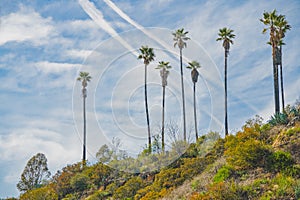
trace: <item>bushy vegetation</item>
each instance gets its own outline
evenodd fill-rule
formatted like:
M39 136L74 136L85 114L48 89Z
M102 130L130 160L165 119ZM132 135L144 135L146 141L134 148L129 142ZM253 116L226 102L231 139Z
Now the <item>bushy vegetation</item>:
M149 153L147 147L136 159L125 156L127 152L116 152L105 146L100 149L97 155L99 162L90 166L79 163L66 166L49 180L38 187L27 191L20 195L20 199L62 199L66 200L79 199L95 200L104 199L158 199L162 198L169 199L293 199L300 199L300 163L299 159L300 133L300 120L296 119L293 125L273 125L269 123L263 124L261 118L257 117L247 121L240 131L233 135L228 135L223 139L214 131L200 137L197 142L189 145L181 141L176 141L168 151L169 155L183 154L172 163L167 154L160 151ZM178 187L185 185L184 194L179 192L178 196L175 195ZM151 164L162 166L151 172ZM128 168L129 172L119 171L115 168L123 169ZM215 162L219 160L223 160L220 164ZM180 152L185 148L185 153ZM132 173L134 168L137 173ZM167 166L166 162L170 162ZM108 166L116 166L114 168Z

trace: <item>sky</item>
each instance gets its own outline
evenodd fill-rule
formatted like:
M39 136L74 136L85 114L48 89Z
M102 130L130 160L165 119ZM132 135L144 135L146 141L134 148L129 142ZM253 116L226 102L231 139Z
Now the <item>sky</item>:
M1 0L0 5L0 117L0 199L19 195L16 185L28 160L37 153L44 153L48 160L48 166L52 174L68 164L79 162L82 157L82 106L81 85L76 79L80 71L88 71L93 78L88 86L87 109L87 157L90 163L96 162L95 154L103 144L111 144L114 137L121 140L121 147L131 155L137 155L147 144L147 132L144 105L144 62L137 59L140 47L145 44L153 48L156 56L154 61L147 67L148 87L148 101L152 134L158 134L161 124L161 96L162 90L159 72L156 68L159 61L168 61L171 66L166 93L166 121L169 127L178 126L178 130L182 130L182 110L179 62L179 49L175 48L172 33L181 27L187 30L190 39L183 51L183 66L194 59L201 64L199 80L197 84L197 112L199 133L204 134L210 131L218 131L223 137L224 101L224 87L223 83L224 63L224 50L221 42L216 41L218 30L224 27L232 28L236 36L230 50L228 61L228 113L230 134L239 130L245 121L257 115L262 116L266 122L274 112L274 105L271 48L267 43L269 34L262 35L263 24L259 21L263 12L277 9L278 13L285 15L292 28L286 35L283 56L285 100L287 104L293 104L300 96L300 65L298 61L300 41L300 2L296 0L248 0L243 1L231 0L227 1L207 0L192 1L166 0L135 1L131 0L72 0L68 1L54 0L49 1L27 0ZM184 77L188 139L194 141L192 84L189 70L184 67ZM167 148L171 146L172 137L166 137Z

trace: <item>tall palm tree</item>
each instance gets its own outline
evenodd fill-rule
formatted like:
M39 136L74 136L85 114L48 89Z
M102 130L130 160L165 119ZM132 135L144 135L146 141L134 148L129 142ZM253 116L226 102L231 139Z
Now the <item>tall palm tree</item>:
M233 44L233 39L235 38L235 34L233 34L233 30L225 27L219 30L218 36L220 37L215 40L218 41L223 41L223 45L225 52L225 56L224 77L225 95L225 136L229 135L228 134L228 122L227 103L227 58L229 54L230 44Z
M284 15L279 15L277 18L276 22L275 20L276 32L276 38L278 42L279 48L279 53L280 65L279 63L280 69L279 67L280 75L280 80L281 86L280 84L281 90L282 108L282 110L283 112L285 107L284 94L283 75L282 52L282 45L286 45L285 44L283 41L284 36L285 38L285 34L289 29L290 31L291 27L286 19Z
M183 118L183 127L184 137L184 141L186 141L186 123L185 106L185 100L184 89L183 74L182 57L182 49L187 46L186 41L190 39L191 38L187 37L188 31L185 31L184 28L180 28L182 29L179 29L175 32L171 34L174 36L173 40L175 41L174 46L175 48L177 44L180 51L180 62L181 80L182 100Z
M145 71L144 76L145 74L144 83L145 101L146 118L147 122L148 136L148 146L149 154L151 151L151 139L150 124L148 107L147 94L147 67L150 63L150 62L154 60L155 55L153 51L153 48L149 48L148 46L143 46L139 49L141 54L138 57L138 59L142 59L144 63L145 67Z
M82 83L82 88L83 106L83 140L84 138L83 145L83 156L82 160L84 165L86 161L86 106L87 90L86 88L92 77L90 76L88 72L80 72L79 77L76 79Z
M196 84L198 80L199 73L197 69L201 67L199 63L197 61L193 61L188 63L190 64L186 67L189 69L191 69L191 76L193 84L193 93L194 109L194 118L195 128L196 142L198 139L198 134L197 123L196 106Z
M157 67L156 68L156 69L160 69L160 75L162 79L163 99L162 97L162 134L161 132L162 138L162 150L164 153L165 148L164 137L164 127L165 105L165 88L167 85L167 80L169 73L168 69L172 68L171 67L168 62L161 61Z
M273 69L274 89L275 109L275 113L279 113L280 112L279 97L279 92L278 73L278 59L276 59L276 53L278 45L278 40L276 37L276 29L275 24L278 17L276 9L271 12L264 12L263 14L263 18L260 19L260 20L263 24L267 26L267 28L264 28L262 32L264 35L269 29L270 31L270 39L268 43L269 44L272 46Z

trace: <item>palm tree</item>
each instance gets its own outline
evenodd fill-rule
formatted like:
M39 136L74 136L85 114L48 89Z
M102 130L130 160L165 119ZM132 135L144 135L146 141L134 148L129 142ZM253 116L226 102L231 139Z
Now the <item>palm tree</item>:
M162 134L161 132L162 138L162 150L164 153L165 148L164 137L164 125L165 105L165 88L167 85L167 78L169 74L168 68L169 70L171 67L168 62L161 61L157 67L156 68L156 69L160 69L160 75L162 79L163 99L162 97Z
M181 80L182 100L183 118L183 127L184 137L184 141L186 141L186 123L185 106L185 100L184 89L183 74L182 57L182 49L187 46L186 42L184 42L190 39L190 38L186 36L188 33L188 31L184 31L184 28L180 29L179 29L175 32L171 34L174 36L173 40L175 41L174 46L175 48L177 44L180 51L180 62Z
M280 73L281 92L282 106L282 110L283 112L285 107L284 94L283 78L283 74L282 57L282 45L286 45L285 44L283 41L284 36L285 38L285 33L292 28L291 27L290 25L289 25L287 20L286 20L284 15L280 15L276 18L278 19L275 21L277 41L280 41L278 42L279 48L279 53L280 65L279 63L280 69L279 67Z
M275 113L279 113L280 112L279 97L279 92L278 73L278 59L276 59L276 53L278 45L278 40L276 37L276 29L275 24L278 17L275 9L271 12L264 12L263 14L263 18L259 20L265 25L269 27L263 29L262 33L265 34L269 29L270 31L270 39L268 43L269 44L272 46L273 69L274 88L275 108Z
M154 60L155 55L153 51L153 48L149 48L148 46L143 46L139 49L141 54L138 57L138 59L143 59L145 67L145 75L144 84L145 100L145 104L146 116L148 132L148 146L149 154L151 151L151 141L150 124L148 108L147 93L147 67L150 63L150 62Z
M223 45L225 52L225 62L224 77L225 95L225 136L228 135L228 122L227 105L227 58L229 54L230 44L233 44L233 39L235 38L235 34L233 34L233 30L225 27L221 29L219 29L219 30L218 36L220 37L215 40L218 41L223 41Z
M84 139L83 144L83 164L85 164L86 158L86 106L87 90L86 91L87 84L91 79L92 78L89 74L88 72L80 72L79 77L76 79L82 83L82 88L83 106L83 135Z
M194 108L194 115L195 129L196 141L198 140L198 136L197 123L196 106L196 84L198 80L199 73L197 69L201 67L199 63L197 61L193 61L188 63L190 64L186 67L189 69L191 69L191 76L193 84L193 92Z

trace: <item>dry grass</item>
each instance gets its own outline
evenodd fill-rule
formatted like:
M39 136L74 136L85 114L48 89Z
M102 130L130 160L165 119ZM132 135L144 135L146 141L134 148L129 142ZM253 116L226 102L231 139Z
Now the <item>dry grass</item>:
M174 199L178 200L182 200L189 199L189 198L195 191L204 191L206 190L206 186L213 182L212 181L212 180L219 168L221 168L226 162L225 158L223 157L222 157L217 160L211 165L208 166L201 174L197 176L192 180L185 181L183 184L174 190L168 195L161 199L164 200L174 200Z

